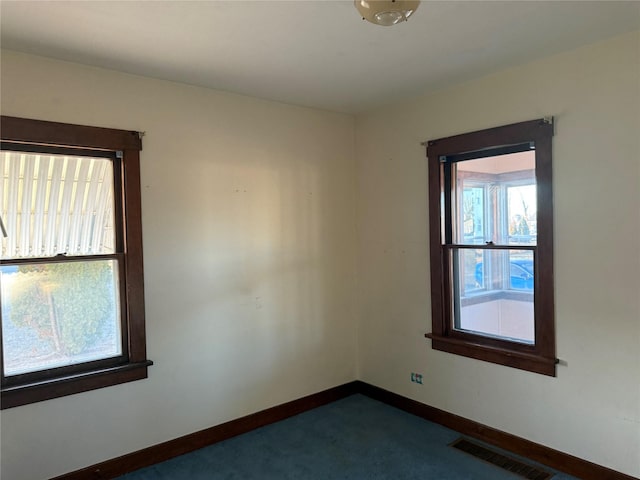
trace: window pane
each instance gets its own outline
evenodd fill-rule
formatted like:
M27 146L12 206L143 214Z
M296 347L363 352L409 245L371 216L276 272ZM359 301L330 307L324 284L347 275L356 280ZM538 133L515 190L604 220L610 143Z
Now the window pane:
M8 236L2 240L2 259L54 256L58 254L75 255L89 255L114 253L113 164L109 159L2 151L0 155L0 211Z
M117 260L101 260L99 261L50 263L19 265L5 265L0 268L0 276L2 303L2 337L4 374L8 376L118 356L122 353L120 326L119 290Z
M453 249L454 289L454 325L456 329L526 343L533 344L535 339L534 324L534 288L533 252L522 250L495 250Z
M456 162L453 166L455 180L453 192L453 216L457 219L454 229L453 243L461 244L483 244L490 242L499 245L536 244L536 223L537 206L535 176L535 151L531 150L523 152Z

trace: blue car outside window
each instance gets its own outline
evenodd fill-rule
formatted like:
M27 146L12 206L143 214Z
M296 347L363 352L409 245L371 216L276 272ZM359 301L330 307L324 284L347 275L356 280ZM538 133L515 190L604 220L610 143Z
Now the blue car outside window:
M533 262L530 260L524 260L512 259L510 262L510 289L533 291L534 285ZM483 263L481 262L476 265L475 274L476 281L479 285L483 285Z

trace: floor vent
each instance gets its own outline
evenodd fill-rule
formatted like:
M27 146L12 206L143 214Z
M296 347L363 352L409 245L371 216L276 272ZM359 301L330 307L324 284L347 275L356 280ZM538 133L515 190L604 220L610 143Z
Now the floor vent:
M548 472L492 450L483 446L463 438L460 438L450 445L455 448L482 460L496 466L520 476L529 480L546 480L551 478L554 474Z

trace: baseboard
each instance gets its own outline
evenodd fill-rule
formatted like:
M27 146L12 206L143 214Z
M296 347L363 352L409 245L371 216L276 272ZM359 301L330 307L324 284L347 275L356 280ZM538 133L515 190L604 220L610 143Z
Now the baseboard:
M234 420L156 445L57 477L51 480L107 480L216 443L352 395L359 393L425 419L445 426L463 434L526 457L555 469L585 480L640 480L635 478L573 456L441 410L361 381L355 381L295 400Z
M351 382L346 384L329 389L295 400L237 419L150 447L79 470L59 476L51 480L101 480L110 479L216 443L321 406L357 393L360 387L360 382Z
M358 382L358 392L367 396L435 423L443 425L464 435L478 439L498 447L523 456L552 468L585 480L639 480L636 478L579 458L473 421L444 411L383 389L363 382Z

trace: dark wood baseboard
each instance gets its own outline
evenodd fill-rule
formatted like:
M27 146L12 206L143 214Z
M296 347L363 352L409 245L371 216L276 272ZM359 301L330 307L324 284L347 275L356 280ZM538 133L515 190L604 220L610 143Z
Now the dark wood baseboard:
M353 394L359 393L430 421L440 424L467 436L475 438L585 480L640 480L635 478L573 456L441 410L361 381L354 381L209 428L60 476L51 480L104 480L113 478L219 442L349 396Z
M584 480L639 480L636 478L553 449L459 416L455 415L372 385L359 381L358 392L372 398L430 421L447 427L460 433L522 456Z
M60 476L51 480L101 480L110 479L169 459L190 452L279 421L351 395L357 393L360 386L360 382L352 382L329 389L295 400L237 419L150 447Z

